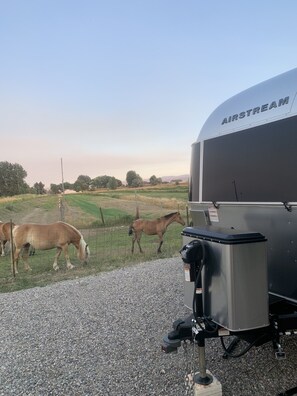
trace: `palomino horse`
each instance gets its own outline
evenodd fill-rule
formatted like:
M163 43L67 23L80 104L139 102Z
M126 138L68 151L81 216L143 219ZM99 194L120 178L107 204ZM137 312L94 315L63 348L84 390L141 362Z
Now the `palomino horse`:
M21 251L23 248L22 256L24 263L25 270L30 270L28 262L29 249L32 245L35 249L48 250L53 248L57 249L54 260L53 267L56 271L59 269L57 261L62 251L63 251L66 261L68 270L74 267L70 261L68 250L69 245L73 244L77 250L77 256L81 262L87 262L90 254L89 248L82 235L74 226L63 222L57 222L49 225L41 224L24 224L15 226L13 230L13 240L15 248L14 265L15 273L17 273L18 261Z
M163 243L163 236L167 229L167 228L171 223L176 222L180 223L181 225L185 225L185 223L181 216L179 212L175 212L166 215L162 217L155 220L151 220L137 219L130 225L129 230L129 235L134 234L132 241L132 254L134 251L134 245L136 240L139 247L140 252L143 253L140 243L140 240L143 232L148 235L158 235L160 241L159 246L157 252L161 254L161 247Z
M2 236L2 228L4 223L1 220L0 222L0 250L1 256L4 256L5 255L4 251L4 247L6 242L4 239L4 236Z
M0 222L0 248L1 256L5 256L5 246L6 242L10 241L11 237L11 227L12 225L12 229L15 225L16 224L9 222L5 222L7 223Z

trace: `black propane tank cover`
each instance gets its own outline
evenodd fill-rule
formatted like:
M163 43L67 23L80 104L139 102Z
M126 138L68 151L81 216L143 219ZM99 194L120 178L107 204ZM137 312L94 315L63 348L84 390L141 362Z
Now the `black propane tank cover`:
M196 239L183 246L183 247L180 251L180 252L183 262L188 264L196 262L202 258L203 253L201 243L200 241Z

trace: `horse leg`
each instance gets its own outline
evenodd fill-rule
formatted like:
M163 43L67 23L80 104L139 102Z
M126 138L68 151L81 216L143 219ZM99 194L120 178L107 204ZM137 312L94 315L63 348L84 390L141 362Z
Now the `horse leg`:
M142 249L140 244L140 240L142 235L142 232L140 232L137 236L136 240L139 247L140 253L144 253Z
M3 241L0 241L0 246L1 256L2 256L6 255L4 253L4 246Z
M161 234L159 234L159 237L160 241L159 246L157 250L157 253L161 253L161 247L163 243L163 235Z
M5 241L3 245L4 252L3 250L3 256L5 256L9 251L10 253L11 247L11 242L9 241Z
M132 241L132 247L131 251L133 255L134 251L134 245L136 240L137 242L137 243L139 247L140 252L143 253L142 249L140 245L140 240L142 233L142 231L138 232L137 233L134 229L134 233Z
M18 265L19 257L21 249L22 248L16 248L14 254L14 262L13 260L14 273L17 274L18 272Z
M67 268L68 269L73 269L74 267L75 266L71 264L69 255L68 250L68 245L66 245L68 244L64 245L62 249L63 249L63 252L66 260Z
M131 252L133 255L134 251L134 246L136 238L135 234L132 239L132 245Z
M56 253L54 259L53 268L55 271L59 270L59 267L57 261L58 263L58 259L62 251L62 248L58 247L57 248Z
M25 271L27 271L31 270L31 269L28 262L29 252L30 245L26 245L23 247L22 258L24 262L24 267Z

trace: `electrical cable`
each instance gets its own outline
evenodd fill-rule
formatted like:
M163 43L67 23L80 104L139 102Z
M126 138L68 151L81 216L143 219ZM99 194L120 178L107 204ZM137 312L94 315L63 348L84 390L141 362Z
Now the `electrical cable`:
M208 318L204 317L199 317L198 318L196 309L197 307L196 301L197 299L197 295L196 290L198 287L199 280L201 279L201 275L203 267L205 264L205 248L204 244L200 242L200 245L202 249L202 255L201 257L199 269L197 273L195 278L194 289L193 301L192 308L195 320L201 330L206 332L207 333L211 334L216 332L218 328L218 324L213 325L213 324ZM208 327L212 328L212 330L207 329L201 325L201 321L207 323Z
M222 346L227 356L234 358L238 358L242 356L248 352L257 342L266 336L267 335L263 334L257 338L244 349L238 354L234 354L236 355L230 353L224 343L223 338L224 337L220 337Z

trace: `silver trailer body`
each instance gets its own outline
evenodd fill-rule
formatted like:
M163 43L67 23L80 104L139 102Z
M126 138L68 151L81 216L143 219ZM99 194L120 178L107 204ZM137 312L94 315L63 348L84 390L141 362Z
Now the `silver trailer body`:
M297 68L237 94L217 108L206 121L192 149L189 194L189 209L192 223L182 231L184 245L180 251L184 267L185 303L192 311L187 317L173 321L173 330L163 338L162 350L167 353L177 351L184 341L190 340L197 344L199 353L199 372L193 376L194 393L206 390L207 394L221 394L221 389L216 392L204 386L212 384L213 376L206 370L205 343L208 338L220 338L225 357L241 357L253 347L257 347L271 341L277 360L287 356L281 345L281 336L297 334ZM249 344L238 352L235 348L242 339ZM281 394L296 394L296 387ZM234 337L227 345L223 339Z
M268 289L270 294L297 303L297 68L243 91L225 102L212 113L204 125L196 141L192 146L189 198L189 208L193 227L204 227L212 229L219 227L240 232L260 232L267 240ZM242 269L242 275L236 280L241 282L247 276L251 294L253 291L253 281L257 282L255 272L252 278L248 277L248 271ZM186 289L186 298L193 292ZM184 244L189 240L189 236L185 235Z

